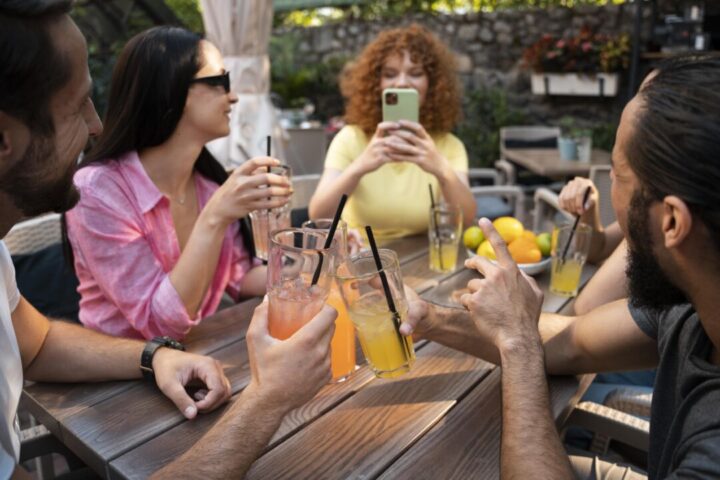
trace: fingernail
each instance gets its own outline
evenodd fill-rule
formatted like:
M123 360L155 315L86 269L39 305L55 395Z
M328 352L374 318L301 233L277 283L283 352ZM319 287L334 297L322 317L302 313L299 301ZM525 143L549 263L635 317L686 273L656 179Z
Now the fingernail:
M484 217L482 217L479 221L479 223L483 225L488 226L490 225L490 222L488 218Z
M185 409L184 414L187 418L194 418L197 412L197 408L193 405L192 405L190 406L189 406Z

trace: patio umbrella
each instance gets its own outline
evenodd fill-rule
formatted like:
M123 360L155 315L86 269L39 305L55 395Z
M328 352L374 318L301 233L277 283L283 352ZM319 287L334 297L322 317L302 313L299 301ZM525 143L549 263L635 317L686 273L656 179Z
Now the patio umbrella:
M267 0L202 0L202 14L207 39L219 48L223 56L226 69L230 72L232 89L238 94L239 100L233 107L230 118L231 131L229 136L209 143L207 147L226 168L236 167L252 157L266 154L266 135L273 135L273 156L283 158L282 142L278 141L283 134L278 122L269 96L270 80L270 64L268 54L268 46L272 28L273 10L272 2Z

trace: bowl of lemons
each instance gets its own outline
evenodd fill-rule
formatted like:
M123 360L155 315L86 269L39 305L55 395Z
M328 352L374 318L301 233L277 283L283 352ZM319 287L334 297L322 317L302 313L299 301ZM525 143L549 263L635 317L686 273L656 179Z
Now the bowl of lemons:
M522 223L514 217L500 217L493 221L493 225L507 245L509 253L520 269L529 275L536 275L548 269L551 263L550 253L551 249L551 235L547 232L540 232L536 233L525 229ZM472 226L465 230L463 237L463 242L470 256L480 255L492 261L496 261L496 256L492 246L478 226Z

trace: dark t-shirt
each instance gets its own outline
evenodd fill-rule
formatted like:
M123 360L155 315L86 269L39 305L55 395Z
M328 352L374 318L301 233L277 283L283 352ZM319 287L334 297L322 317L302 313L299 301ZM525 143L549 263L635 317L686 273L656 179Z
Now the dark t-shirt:
M712 345L693 307L688 304L672 308L661 314L654 314L644 310L630 307L631 314L642 331L657 340L660 360L655 383L651 413L650 441L648 463L648 474L650 479L680 478L705 479L720 479L720 367L709 362Z

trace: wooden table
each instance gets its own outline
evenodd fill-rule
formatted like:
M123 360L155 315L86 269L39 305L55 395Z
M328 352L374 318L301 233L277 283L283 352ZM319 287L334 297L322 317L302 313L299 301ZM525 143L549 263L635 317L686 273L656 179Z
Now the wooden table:
M561 178L579 176L588 176L591 166L596 165L610 165L611 153L604 150L598 149L592 149L591 161L587 163L576 161L561 160L558 149L552 148L545 148L543 149L504 149L503 154L505 159L523 167L538 175L553 178Z
M247 478L262 479L426 478L431 479L497 478L499 474L499 452L501 433L501 397L499 369L486 362L431 342L418 342L416 363L409 374L394 380L376 379L365 365L343 383L326 385L312 401L287 415L262 456L254 464ZM218 420L227 407L187 422L171 402L147 381L130 381L99 384L34 384L23 391L23 404L38 420L104 478L144 478L186 451ZM251 378L244 336L253 310L260 300L254 298L205 319L186 339L188 350L209 354L222 361L232 384L234 402ZM426 236L395 242L405 281L423 295L462 277L458 274L440 275L428 271ZM593 377L550 377L551 402L556 423L560 426ZM544 310L558 312L567 304L567 299L546 295ZM538 276L538 281L547 292L549 275ZM585 283L595 268L588 266L582 276Z

